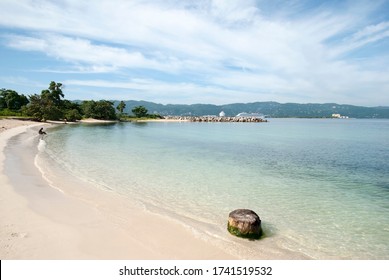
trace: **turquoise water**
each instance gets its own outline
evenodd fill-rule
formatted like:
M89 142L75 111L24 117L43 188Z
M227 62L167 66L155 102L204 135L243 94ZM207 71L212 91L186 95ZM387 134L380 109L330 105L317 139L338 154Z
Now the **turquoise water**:
M256 251L285 249L319 259L389 259L389 120L378 120L286 119L270 119L268 123L123 123L108 125L64 125L51 130L46 140L45 154L74 176L90 181L98 188L115 192L142 203L148 210L169 216L182 222L210 240L215 237L228 242L231 250L239 251L242 256L255 256ZM251 208L262 218L265 235L263 239L255 242L236 240L226 232L226 222L229 212L237 208Z

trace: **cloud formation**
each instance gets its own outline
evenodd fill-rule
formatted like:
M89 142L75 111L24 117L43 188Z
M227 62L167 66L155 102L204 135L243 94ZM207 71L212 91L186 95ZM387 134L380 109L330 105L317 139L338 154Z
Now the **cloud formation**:
M111 0L89 1L67 0L56 1L38 0L1 0L0 5L0 26L2 42L0 48L12 55L6 59L12 64L12 56L17 57L21 54L28 54L28 67L7 72L7 78L0 81L11 88L18 89L5 81L20 78L33 80L38 79L47 83L55 78L67 85L68 99L88 99L87 94L93 91L93 98L144 99L165 103L221 103L263 101L296 102L333 102L363 105L389 105L389 14L387 1L376 1L374 5L364 1L330 1L325 4L308 1L292 1L285 5L282 1L225 1L217 0L181 1ZM10 66L3 64L3 73Z

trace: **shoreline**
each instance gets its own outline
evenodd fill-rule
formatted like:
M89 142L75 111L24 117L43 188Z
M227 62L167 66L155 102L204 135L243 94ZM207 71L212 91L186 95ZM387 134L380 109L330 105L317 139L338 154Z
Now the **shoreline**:
M5 157L5 150L15 138L33 145L37 143L37 126L45 126L49 124L10 120L4 121L0 119L0 127L6 127L5 131L0 132L0 180L1 186L0 213L0 259L7 259L238 259L223 250L197 237L182 225L168 218L144 211L132 205L127 205L113 194L95 189L87 188L81 192L73 185L64 186L70 182L75 184L75 178L63 179L63 185L57 189L46 180L34 164L34 155L38 152L32 149L28 152L12 152L10 157ZM114 211L123 211L118 216ZM122 217L126 217L126 221L121 221Z

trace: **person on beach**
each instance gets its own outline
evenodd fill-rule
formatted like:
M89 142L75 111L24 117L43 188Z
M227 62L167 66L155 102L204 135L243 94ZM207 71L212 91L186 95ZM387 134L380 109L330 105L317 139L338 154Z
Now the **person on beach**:
M46 135L46 133L47 132L43 131L43 126L39 131L38 133L41 135Z

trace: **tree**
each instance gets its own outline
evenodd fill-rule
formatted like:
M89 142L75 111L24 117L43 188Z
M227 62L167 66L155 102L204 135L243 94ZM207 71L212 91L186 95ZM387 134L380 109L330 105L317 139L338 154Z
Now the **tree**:
M65 117L67 121L72 121L72 122L82 119L82 117L80 113L77 109L70 109L72 110L67 110L65 114Z
M33 117L39 120L60 120L64 118L64 101L60 99L64 97L64 95L61 88L63 84L52 81L50 84L48 89L42 91L40 95L35 94L30 96L30 103L25 107L24 112L28 115Z
M63 86L62 83L57 83L53 81L51 81L50 85L49 83L49 88L45 90L42 90L41 94L43 98L46 98L53 101L56 106L61 106L62 104L61 96L63 99L64 97L64 95L61 88Z
M80 104L72 102L68 100L63 100L63 103L61 107L63 112L64 112L64 116L67 121L76 121L82 119L81 110Z
M95 104L96 102L92 100L88 101L83 101L81 104L81 109L82 113L85 118L93 118L94 114L94 110Z
M85 117L90 118L100 119L107 120L112 120L116 119L116 116L115 109L112 102L104 100L96 101L90 100L92 101L83 101L81 105L82 110Z
M16 91L12 90L0 89L0 110L2 109L6 109L15 110L13 111L19 110L24 106L28 104L28 98L24 95L23 94L19 95Z
M139 118L144 117L146 117L148 112L148 110L143 106L137 106L132 109L132 113L137 117Z
M50 120L59 120L63 118L63 113L58 106L56 106L54 102L46 97L44 96L35 94L30 96L30 103L25 108L24 113L36 119L41 121Z
M121 101L116 108L120 113L121 114L123 114L124 108L125 110L126 104L123 102L125 101Z
M113 106L113 102L108 101L104 100L99 100L101 101L97 101L95 107L95 118L98 119L111 120L115 120L116 118L116 114L115 110Z

